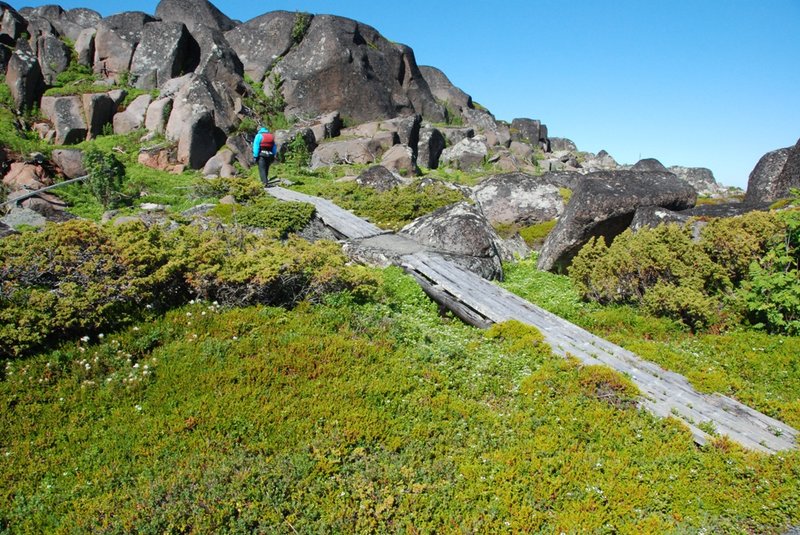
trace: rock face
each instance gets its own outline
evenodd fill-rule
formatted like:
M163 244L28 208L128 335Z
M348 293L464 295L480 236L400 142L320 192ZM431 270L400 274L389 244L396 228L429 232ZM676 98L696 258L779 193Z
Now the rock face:
M89 132L87 137L92 138L101 134L104 126L112 121L117 106L113 99L106 93L98 93L96 94L84 94L82 97L83 110L87 121L87 125Z
M448 114L452 112L460 115L466 109L474 107L471 97L463 91L452 84L448 77L440 70L434 67L428 66L419 66L420 71L436 99L446 103L448 108ZM454 117L448 117L450 120Z
M682 224L689 220L691 216L654 206L645 206L637 209L629 227L635 232L643 228L654 228L661 224L672 223Z
M611 171L588 174L577 186L563 215L546 240L539 257L538 268L545 270L565 268L584 244L593 236L602 236L609 242L629 226L637 209L646 206L655 206L677 211L693 207L696 200L696 190L670 172Z
M499 245L502 241L478 208L465 202L461 202L440 209L416 220L402 229L400 233L436 250L448 253L449 259L460 265L477 273L486 279L502 279L502 265L498 250Z
M52 122L55 129L55 142L62 145L78 143L84 140L87 136L88 129L84 117L80 96L68 96L64 97L43 97L41 101L41 112Z
M47 34L37 38L37 57L45 83L51 85L55 82L57 75L65 70L69 64L70 56L70 50L67 45L53 34Z
M148 93L137 97L130 104L125 111L115 114L113 120L113 126L115 134L126 134L143 127L147 110L151 102L152 98Z
M444 121L444 110L436 102L418 68L410 48L390 43L373 28L342 17L320 15L314 17L304 37L272 70L283 81L282 92L287 104L286 112L291 115L318 115L337 110L343 115L351 117L358 122L418 113L433 121Z
M439 160L442 152L446 146L446 141L442 133L437 128L422 128L419 134L419 141L417 145L417 161L418 165L431 169L436 169L439 164Z
M240 25L225 33L225 37L240 59L244 68L244 72L257 82L261 82L264 78L266 72L270 71L275 62L289 51L295 42L293 38L293 29L297 18L303 15L284 11L274 11L259 16Z
M396 172L403 176L410 176L417 175L419 171L417 167L412 148L404 144L396 144L385 152L381 159L381 165L392 171Z
M183 23L177 22L152 22L144 25L141 42L133 55L130 73L132 86L142 89L156 89L168 80L178 76L188 67L188 51L190 36Z
M37 59L25 42L20 42L8 61L6 76L6 82L9 87L15 107L20 110L28 110L33 108L37 103L44 90L44 79Z
M205 0L163 0L156 6L155 15L162 20L168 22L180 22L185 24L190 28L202 25L221 31L227 31L232 29L237 25L211 3Z
M82 161L83 152L76 149L57 149L52 151L52 160L61 170L62 174L68 179L80 177L86 175L87 173Z
M558 185L551 181L522 173L513 173L489 177L473 188L472 198L477 202L484 214L491 223L527 225L555 219L563 213L565 205Z
M546 126L542 129L541 121L527 118L517 118L512 121L510 129L512 141L520 141L533 146L540 146L547 147L547 131Z
M346 163L366 164L373 163L382 155L383 149L379 142L372 139L364 138L356 139L336 140L324 143L318 146L314 152L309 167L313 170L322 167Z
M750 174L744 203L752 204L766 202L772 202L788 196L790 188L800 187L800 139L795 146L784 148L769 152L762 157Z
M98 23L95 38L95 48L94 71L107 79L118 81L123 73L129 72L134 51L141 39L145 24L155 22L154 18L144 13L138 12L126 12L104 18Z

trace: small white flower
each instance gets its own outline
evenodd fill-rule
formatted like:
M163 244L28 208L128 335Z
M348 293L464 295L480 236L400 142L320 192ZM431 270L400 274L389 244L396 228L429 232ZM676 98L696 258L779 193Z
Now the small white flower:
M191 312L187 312L186 315L187 317L191 317L192 315L192 313Z
M101 334L98 334L98 338L101 340L103 339L105 335L103 333L99 333Z
M80 340L85 343L89 341L90 339L91 338L87 335L86 335L82 337L81 338Z
M139 363L135 363L133 366L134 369L139 368Z
M135 410L140 412L142 409L141 405L138 404L134 406Z
M132 330L134 331L138 331L141 329L137 326L134 326Z

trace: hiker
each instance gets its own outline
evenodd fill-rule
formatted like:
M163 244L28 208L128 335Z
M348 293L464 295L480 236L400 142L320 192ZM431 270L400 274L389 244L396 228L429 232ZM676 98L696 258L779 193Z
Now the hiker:
M261 181L266 188L268 185L269 168L277 152L274 136L267 128L261 127L254 138L253 145L253 159L257 162Z

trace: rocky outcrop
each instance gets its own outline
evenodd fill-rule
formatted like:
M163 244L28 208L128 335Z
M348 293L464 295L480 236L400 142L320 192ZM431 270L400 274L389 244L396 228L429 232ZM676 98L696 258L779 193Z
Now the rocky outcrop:
M335 110L359 122L419 113L434 121L444 121L444 111L436 102L423 78L409 49L389 42L374 29L350 19L326 15L319 15L314 17L302 41L292 48L275 66L273 70L283 82L281 90L286 101L288 114L297 116L318 115Z
M44 91L44 79L37 58L24 41L20 41L8 61L6 73L6 83L9 87L15 108L19 110L30 110L39 103L39 99Z
M104 18L97 24L95 38L95 48L94 71L109 80L118 81L123 74L129 72L134 52L141 39L145 24L155 22L154 18L142 12L126 12Z
M128 106L125 110L114 115L113 120L114 134L126 134L143 127L146 114L152 100L152 97L148 94L144 94L135 98Z
M441 131L435 128L421 128L419 134L419 140L417 146L417 164L428 169L436 169L439 165L439 160L442 152L446 146L446 141Z
M93 138L102 134L104 126L112 122L117 107L115 101L106 93L98 93L94 94L84 94L81 98L88 129L88 138Z
M189 57L189 43L191 38L184 24L180 22L163 22L159 21L145 24L142 33L142 41L136 49L132 59L130 74L130 81L133 86L142 89L156 89L168 80L178 76L187 70Z
M239 95L245 94L246 90L243 79L244 69L241 61L229 44L220 30L203 25L198 25L191 29L191 35L194 40L187 62L187 72L192 70L196 74L203 76L212 83L220 94L227 95L231 102Z
M379 142L370 138L358 138L356 139L336 140L327 142L318 146L314 152L311 159L310 166L312 170L317 168L347 163L348 164L368 164L376 162L382 155L384 150Z
M585 153L584 159L580 166L585 172L594 172L602 170L610 170L617 169L619 166L615 159L605 150L601 150L595 155L591 153Z
M696 200L696 190L670 172L604 171L590 174L579 182L563 215L545 242L539 257L538 266L544 270L560 269L569 265L572 259L589 239L595 236L603 236L608 242L629 226L638 208L645 206L657 206L677 211L693 207Z
M460 117L464 110L473 108L473 103L471 97L463 91L452 84L448 77L440 70L434 67L428 66L420 66L419 69L435 98L445 103L448 109L448 113L456 113ZM456 117L447 117L451 120Z
M37 38L36 42L37 58L42 74L44 82L48 85L53 85L56 80L57 75L65 70L69 64L71 51L65 43L53 34L47 34Z
M527 118L514 118L510 127L510 132L512 141L522 142L535 147L547 148L547 127L541 124L541 121Z
M46 5L33 8L25 13L26 17L36 17L41 18L49 22L59 36L65 37L74 43L82 31L88 28L94 27L102 18L100 14L93 10L84 8L71 9L66 11L59 6L55 5Z
M794 147L788 147L769 152L761 158L749 176L747 189L744 201L749 204L754 204L766 202L773 202L782 198L788 197L790 188L800 187L800 139Z
M146 112L144 126L150 132L158 134L165 134L167 122L172 109L173 102L171 98L164 98L160 98L150 103Z
M381 165L377 165L369 168L364 171L356 178L356 182L361 186L370 188L380 192L388 191L394 188L406 185L405 181L385 167Z
M648 158L640 160L630 167L630 171L649 172L669 172L665 166L658 160L654 158Z
M715 179L713 173L710 169L694 167L672 166L667 170L693 186L701 196L712 197L719 196L723 191Z
M27 31L27 23L21 14L11 6L3 2L0 2L0 43L9 46L13 46L23 33Z
M439 162L461 170L470 170L481 166L488 155L488 148L484 138L480 138L476 137L463 139L455 145L444 150L441 155Z
M559 185L549 180L522 173L513 173L492 176L482 181L473 188L472 197L492 224L517 225L524 226L555 219L563 213L565 205Z
M510 128L505 124L498 122L490 112L484 110L470 109L465 109L462 115L467 124L474 127L480 133L484 135L489 147L499 146L508 147L511 141L511 137Z
M220 31L232 30L236 25L233 21L207 0L162 0L156 7L155 16L166 22L180 22L192 29L201 25Z
M575 143L571 140L566 138L554 137L548 137L548 148L547 152L555 152L564 151L573 152L577 151L577 147Z
M64 97L42 97L41 102L41 113L52 123L55 130L55 143L61 145L78 143L86 139L88 130L84 116L80 96L66 96Z
M286 55L295 42L293 38L293 30L296 19L304 14L282 11L273 11L259 16L244 23L225 33L225 37L242 62L245 73L257 82L261 82L266 74L280 58Z
M502 241L479 209L465 202L461 202L440 209L416 220L402 229L399 234L409 237L418 242L441 252L452 261L488 279L502 279L502 265L497 245Z
M381 158L381 165L390 170L404 176L411 176L416 175L420 172L417 167L413 149L407 145L403 144L396 144L387 150Z

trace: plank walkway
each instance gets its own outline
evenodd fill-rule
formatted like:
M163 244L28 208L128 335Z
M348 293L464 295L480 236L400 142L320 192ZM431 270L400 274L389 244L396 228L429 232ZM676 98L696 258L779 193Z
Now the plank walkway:
M537 327L556 354L574 356L584 363L605 365L628 376L637 386L642 394L640 406L661 417L676 417L687 426L698 444L705 444L712 438L698 426L709 423L719 435L724 435L750 449L770 453L797 448L798 431L735 400L718 394L703 394L696 391L685 377L644 360L627 350L603 339L446 260L435 252L421 251L398 256L400 265L415 278L430 296L468 323L482 327L513 319ZM268 192L281 199L313 203L324 222L345 238L359 239L377 236L387 232L326 200L281 188L269 188Z

